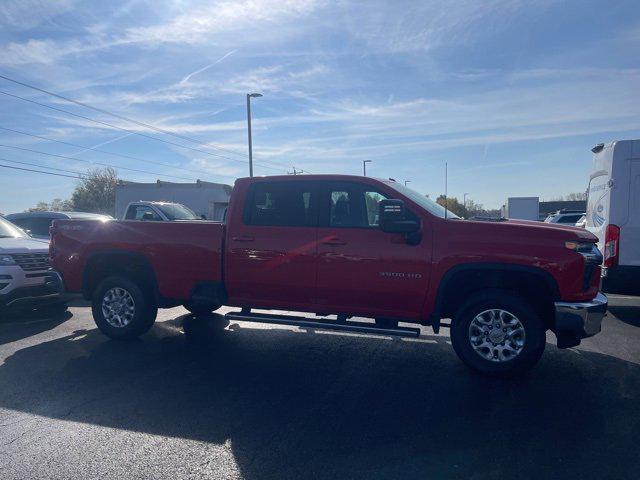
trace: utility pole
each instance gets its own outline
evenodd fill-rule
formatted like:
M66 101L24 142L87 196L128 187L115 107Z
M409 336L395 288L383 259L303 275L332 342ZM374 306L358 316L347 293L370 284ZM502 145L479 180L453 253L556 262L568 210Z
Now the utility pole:
M251 109L250 102L252 98L262 97L262 94L258 93L252 93L246 95L247 107L247 113L248 135L249 162L249 176L253 178L253 172L252 149L252 139L251 116Z
M298 172L295 166L293 168L293 172L289 172L288 170L287 174L292 175L297 175L298 173ZM300 170L300 173L302 173L302 170Z
M366 164L373 162L370 160L363 160L363 176L367 177L366 176Z

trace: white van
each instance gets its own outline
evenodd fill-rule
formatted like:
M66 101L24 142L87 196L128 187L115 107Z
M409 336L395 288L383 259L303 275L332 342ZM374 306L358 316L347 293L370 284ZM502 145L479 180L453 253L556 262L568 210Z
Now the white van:
M598 144L593 149L593 170L589 180L586 220L586 229L598 236L598 245L604 256L603 267L603 290L612 293L640 293L640 140L621 140L606 144Z

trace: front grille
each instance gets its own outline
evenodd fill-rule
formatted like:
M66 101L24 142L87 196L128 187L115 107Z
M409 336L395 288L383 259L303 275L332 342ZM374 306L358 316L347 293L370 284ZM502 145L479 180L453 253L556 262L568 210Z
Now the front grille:
M603 260L603 256L595 245L593 245L591 251L587 253L583 253L585 260L582 288L583 291L587 291L590 286L593 273L596 267L601 265Z
M23 270L28 271L32 271L45 270L50 268L49 257L49 253L26 253L24 254L12 254L12 256L15 261Z

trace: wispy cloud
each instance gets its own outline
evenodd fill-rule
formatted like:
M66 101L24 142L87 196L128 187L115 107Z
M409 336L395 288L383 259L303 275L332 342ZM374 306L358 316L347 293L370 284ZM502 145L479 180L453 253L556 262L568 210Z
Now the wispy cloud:
M324 0L148 0L80 1L8 0L0 4L0 69L5 73L99 107L137 119L214 146L246 152L246 93L254 90L265 94L253 107L254 151L257 160L301 167L316 172L358 172L361 158L373 159L372 174L412 179L411 185L425 191L440 188L432 172L446 160L454 171L460 167L459 183L470 181L464 190L482 192L486 204L495 201L501 180L515 182L506 172L527 172L543 157L559 171L564 182L580 182L589 166L587 145L615 137L640 136L640 63L640 44L636 1L620 0L615 10L600 8L597 0L585 0L581 8L555 0L460 0L455 2L386 0L328 2ZM102 144L122 135L120 131L7 98L1 98L0 123L84 145ZM228 161L129 134L104 148L222 175L240 175L247 171L241 162ZM1 82L1 88L142 133L144 128ZM548 195L551 183L536 172L529 185ZM40 148L68 154L74 152L41 142ZM593 8L598 8L599 29L590 23ZM481 190L482 182L491 182L492 189ZM11 137L12 143L28 141Z
M179 83L180 86L183 86L187 84L191 78L198 74L202 73L221 62L236 52L238 50L233 50L228 52L224 55L214 62L189 74L182 79Z

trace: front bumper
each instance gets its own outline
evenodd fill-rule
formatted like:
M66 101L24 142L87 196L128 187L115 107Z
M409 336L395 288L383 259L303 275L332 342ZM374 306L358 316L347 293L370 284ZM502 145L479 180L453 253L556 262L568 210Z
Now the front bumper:
M0 307L17 306L21 304L44 304L59 301L61 295L64 290L63 282L59 274L54 271L47 271L45 275L38 277L39 283L29 285L17 286L6 293L0 295Z
M555 326L554 330L557 338L557 344L559 348L566 348L578 345L580 344L581 339L593 336L601 331L601 323L606 313L608 302L607 298L603 293L598 293L596 297L589 301L583 302L555 302Z

